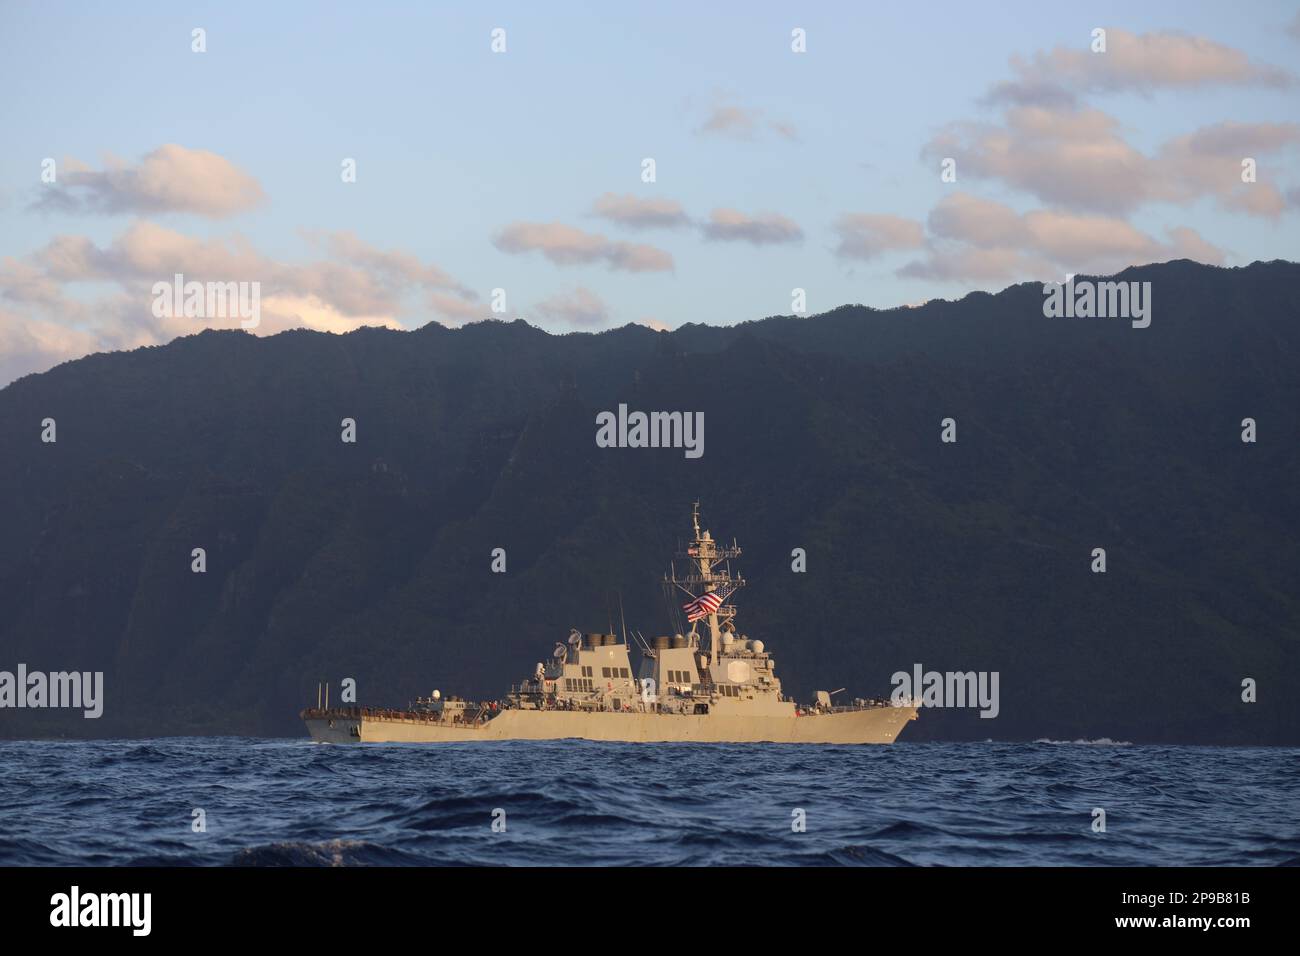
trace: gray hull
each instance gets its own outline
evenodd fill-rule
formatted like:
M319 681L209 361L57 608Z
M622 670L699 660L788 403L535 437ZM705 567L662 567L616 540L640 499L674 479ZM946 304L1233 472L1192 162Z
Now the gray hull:
M632 713L507 710L487 722L476 725L453 725L414 717L356 716L344 711L323 714L318 711L304 719L313 741L336 743L393 742L416 743L519 740L581 739L626 742L677 742L722 743L761 742L820 744L891 744L910 720L916 719L917 708L884 706L833 713L800 716L678 715Z

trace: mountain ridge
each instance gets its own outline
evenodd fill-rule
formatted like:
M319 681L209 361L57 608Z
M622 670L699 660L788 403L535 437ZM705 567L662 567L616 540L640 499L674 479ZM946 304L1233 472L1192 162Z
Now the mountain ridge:
M887 695L894 670L999 670L1004 701L997 721L967 711L924 711L909 739L1096 739L1241 744L1300 743L1300 533L1296 472L1300 402L1300 264L1278 261L1222 270L1182 260L1124 270L1113 278L1153 282L1153 325L1143 330L1114 319L1045 319L1041 282L888 310L846 305L816 316L555 336L520 321L327 335L298 329L263 338L212 329L151 348L86 357L0 388L0 668L105 670L108 702L99 722L54 712L0 711L0 735L292 734L318 679L356 678L362 702L396 704L433 689L496 697L570 628L606 630L613 595L621 594L630 627L663 634L670 618L655 583L697 497L716 535L741 540L750 588L738 595L740 629L765 640L789 689L805 700L816 686ZM693 463L678 449L597 449L594 416L623 402L633 409L703 410L706 454ZM1259 442L1240 442L1241 418L1259 421ZM1107 574L1089 572L1092 548L1107 548ZM207 548L208 572L190 572L191 548ZM1259 703L1240 702L1242 679L1259 681ZM507 573L490 573L491 548L507 549ZM942 418L957 419L957 444L940 442ZM58 442L39 442L42 418L57 420ZM356 418L357 444L339 441L343 417ZM792 548L808 551L807 573L790 571Z

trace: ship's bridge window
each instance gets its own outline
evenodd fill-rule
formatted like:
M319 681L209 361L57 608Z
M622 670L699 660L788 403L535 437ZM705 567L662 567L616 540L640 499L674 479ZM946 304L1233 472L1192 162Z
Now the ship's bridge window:
M586 677L594 677L593 669L594 670L593 666L582 666L581 671L581 676Z
M607 678L611 678L611 668L607 667L602 667L602 677Z
M619 668L619 677L623 678L627 678L630 676L628 668Z

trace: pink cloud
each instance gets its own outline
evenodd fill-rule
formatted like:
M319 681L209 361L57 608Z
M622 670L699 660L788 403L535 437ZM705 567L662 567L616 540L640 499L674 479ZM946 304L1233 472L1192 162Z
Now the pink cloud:
M660 198L640 198L630 194L617 195L612 193L605 193L594 202L593 214L627 227L639 229L650 228L672 228L691 224L690 220L680 203L673 200Z
M918 248L924 241L924 230L919 222L892 215L882 214L846 214L836 221L834 229L840 239L834 254L842 258L869 260L891 251Z
M63 170L57 173L56 182L42 187L41 195L33 205L35 209L108 214L181 212L219 218L250 209L262 202L265 197L257 181L217 154L174 144L165 144L144 156L137 165L110 158L102 171L92 170L75 161L65 161Z
M712 211L708 220L700 226L705 239L720 241L746 241L756 245L796 242L803 238L802 229L790 218L774 213L760 213L752 217L735 209L719 208Z
M1040 209L1020 214L1004 204L956 192L944 198L931 213L928 221L931 237L926 244L926 257L907 264L898 273L905 277L948 281L1029 278L1049 278L1065 272L1112 273L1130 265L1187 257L1214 265L1222 264L1226 254L1188 227L1171 228L1164 242L1141 231L1122 218Z
M648 271L672 271L673 258L665 251L649 245L613 241L602 235L588 232L558 222L548 223L519 222L508 225L498 233L492 242L500 251L513 254L537 251L554 264L563 266L603 262L611 269L635 272Z
M585 287L578 287L570 292L553 296L537 304L536 310L548 319L559 321L578 328L601 328L609 323L609 309L600 298Z
M1121 138L1118 121L1099 110L1034 106L1009 109L1004 124L952 124L923 149L927 159L955 158L958 177L1000 181L1054 206L1116 214L1159 202L1187 204L1203 197L1213 197L1225 208L1255 215L1277 216L1286 205L1275 178L1291 165L1284 157L1300 143L1300 124L1220 123L1165 142L1152 157L1144 154ZM1248 156L1256 158L1260 169L1257 183L1242 183L1241 159Z
M1252 61L1245 53L1212 40L1179 32L1136 34L1117 28L1106 29L1106 52L1093 52L1087 37L1079 46L1060 46L1027 59L1013 56L1011 65L1018 78L995 88L989 96L990 101L1057 107L1071 104L1076 94L1133 91L1148 94L1160 89L1194 89L1212 86L1246 86L1285 89L1295 85L1295 76L1283 69Z

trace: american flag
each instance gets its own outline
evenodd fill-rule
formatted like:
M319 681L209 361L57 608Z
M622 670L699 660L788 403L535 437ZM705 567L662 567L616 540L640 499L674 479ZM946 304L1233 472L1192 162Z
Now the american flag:
M694 622L710 615L717 611L722 604L725 597L724 593L717 591L712 591L704 594L690 602L683 605L683 609L686 613L688 622Z
M688 547L686 552L688 556L699 556L699 548L693 545Z

